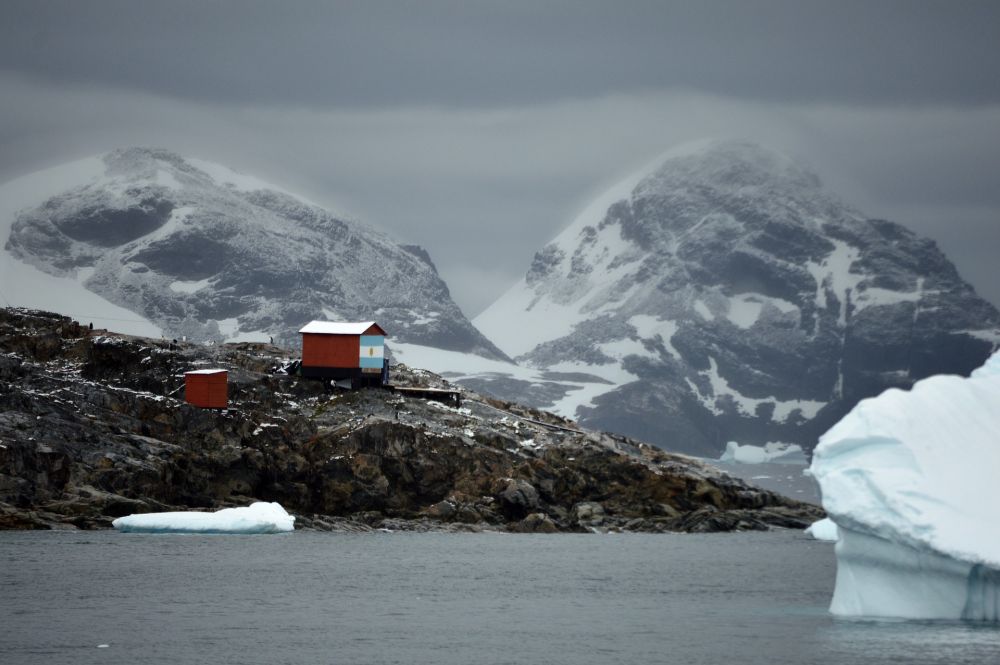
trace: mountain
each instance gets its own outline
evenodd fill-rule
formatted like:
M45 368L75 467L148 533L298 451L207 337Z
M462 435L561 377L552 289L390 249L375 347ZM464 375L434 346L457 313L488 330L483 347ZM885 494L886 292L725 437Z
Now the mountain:
M668 453L619 436L585 430L551 414L463 391L460 407L381 388L329 393L322 384L277 371L290 352L268 344L242 343L212 346L91 331L66 316L0 307L0 528L107 528L114 518L133 513L216 508L275 500L296 515L296 526L354 531L377 529L546 532L641 531L730 531L776 527L803 528L823 515L820 509L747 484L697 460ZM182 371L216 366L228 371L228 410L200 409L184 401ZM395 385L455 389L433 374L397 366L392 369Z
M298 327L312 319L377 320L395 340L496 358L505 356L470 324L452 299L427 252L418 246L401 245L372 228L330 212L297 196L222 166L157 149L125 148L27 176L0 187L0 236L5 242L0 261L4 298L21 304L66 312L84 322L93 320L118 330L199 341L256 340L295 344Z
M520 363L536 370L534 376L484 374L464 377L469 385L511 397L517 395L593 426L633 436L675 450L717 456L729 439L758 445L771 441L798 443L807 449L859 400L936 373L967 373L981 364L1000 341L1000 314L965 282L935 244L890 221L867 218L824 190L817 175L783 155L746 141L709 141L681 147L604 195L536 255L525 277L474 320L477 327Z

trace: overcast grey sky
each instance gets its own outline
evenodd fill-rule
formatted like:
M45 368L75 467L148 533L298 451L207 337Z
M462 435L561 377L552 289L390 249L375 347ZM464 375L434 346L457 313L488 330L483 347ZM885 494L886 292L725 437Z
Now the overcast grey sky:
M709 136L746 137L785 151L812 165L832 190L869 215L893 219L936 239L981 294L1000 304L995 255L1000 239L1000 2L857 1L611 2L187 2L4 0L0 13L0 180L123 145L155 145L222 163L274 182L428 248L461 307L472 317L524 272L533 254L603 188L677 143Z

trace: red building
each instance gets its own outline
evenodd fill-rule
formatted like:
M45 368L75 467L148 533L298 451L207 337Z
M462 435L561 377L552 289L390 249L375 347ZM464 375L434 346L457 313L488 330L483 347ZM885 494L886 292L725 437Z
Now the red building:
M359 385L381 385L388 380L388 362L384 350L385 331L375 322L342 322L312 321L299 331L302 336L302 363L301 372L303 376L349 382L352 388Z
M228 371L221 369L205 369L185 372L185 400L192 405L204 408L217 408L224 409L228 408Z

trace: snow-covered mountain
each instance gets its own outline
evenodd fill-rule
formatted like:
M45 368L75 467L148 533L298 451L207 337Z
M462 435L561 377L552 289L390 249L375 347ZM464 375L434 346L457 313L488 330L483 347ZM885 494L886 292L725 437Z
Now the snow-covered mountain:
M675 149L656 164L610 190L536 255L527 275L475 320L476 326L521 364L535 369L532 375L482 373L465 379L475 387L549 406L586 424L644 439L671 449L717 456L728 440L757 444L778 440L808 447L860 399L941 372L969 373L1000 343L1000 313L977 295L933 242L889 221L868 219L824 190L817 176L788 158L754 144L737 141L708 141Z
M454 302L425 249L399 244L372 228L338 215L268 184L218 165L156 149L126 148L26 176L0 187L0 234L5 246L0 255L0 288L6 301L53 310L127 332L207 340L267 340L295 344L299 326L312 319L377 320L395 340L496 358L504 356L471 325Z

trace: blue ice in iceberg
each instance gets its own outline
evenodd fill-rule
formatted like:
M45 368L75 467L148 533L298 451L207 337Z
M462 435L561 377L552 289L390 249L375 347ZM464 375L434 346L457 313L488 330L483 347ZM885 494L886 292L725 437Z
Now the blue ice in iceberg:
M998 352L968 378L950 375L934 376L918 382L909 390L892 389L860 403L820 439L809 470L821 486L824 509L838 528L836 585L830 609L834 615L926 619L1000 620L1000 522L997 518L997 479L1000 474L1000 356Z
M124 532L155 533L252 534L268 534L293 531L295 518L289 515L279 503L256 502L247 507L228 508L213 512L198 512L194 511L135 514L115 519L112 523L115 529Z

